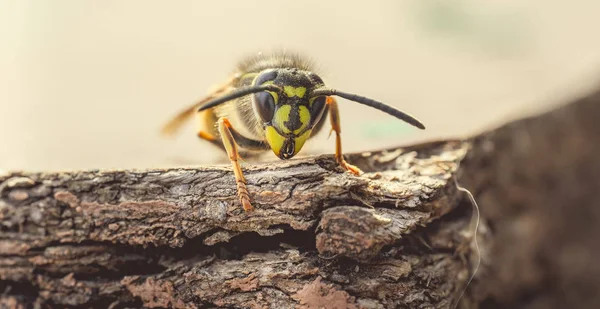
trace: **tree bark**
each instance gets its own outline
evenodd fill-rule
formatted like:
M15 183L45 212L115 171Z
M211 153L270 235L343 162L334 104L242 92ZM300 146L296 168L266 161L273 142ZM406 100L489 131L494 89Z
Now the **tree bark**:
M600 94L600 86L597 91L591 93L548 113L514 122L471 139L472 147L462 162L458 177L461 184L472 190L480 205L484 226L488 226L490 238L479 240L483 245L482 266L472 287L473 302L483 308L600 308Z
M255 211L245 214L237 200L235 181L229 165L161 170L131 170L36 173L15 172L0 177L0 307L201 308L453 308L457 301L465 308L600 308L600 265L595 262L600 234L599 195L600 173L597 117L600 113L600 92L556 110L533 118L521 120L469 139L434 142L346 156L366 173L356 177L342 171L330 155L246 166L244 170ZM482 216L477 234L482 263L463 296L480 256L473 240L472 204L456 183L474 192Z

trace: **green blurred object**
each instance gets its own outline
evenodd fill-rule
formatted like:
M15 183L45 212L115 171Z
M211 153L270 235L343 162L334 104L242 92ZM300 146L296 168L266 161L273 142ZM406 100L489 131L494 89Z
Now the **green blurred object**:
M417 1L417 21L424 30L431 34L457 40L477 48L481 48L487 51L500 54L522 52L526 44L531 41L529 25L521 12L516 11L485 9L478 7L464 1L448 1L437 0L433 1Z
M422 19L425 29L440 33L462 33L467 32L473 26L471 23L472 21L462 5L458 2L440 1L434 1L433 3L428 2L423 12Z

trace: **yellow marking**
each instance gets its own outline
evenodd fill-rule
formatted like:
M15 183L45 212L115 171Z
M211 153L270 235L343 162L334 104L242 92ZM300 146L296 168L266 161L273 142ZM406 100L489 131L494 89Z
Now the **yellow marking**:
M271 126L267 126L265 130L266 135L265 136L270 146L274 153L275 153L278 157L285 140L284 136L279 135L279 134L275 129L275 128Z
M298 98L303 98L305 94L307 89L305 88L307 87L297 87L296 90L296 96L300 97Z
M287 134L291 132L285 125L284 123L288 121L289 119L290 114L291 110L291 106L289 105L282 105L282 106L278 108L274 116L272 121L275 127L276 127L281 130L284 134Z
M306 141L309 137L312 130L307 130L306 132L299 136L295 138L295 150L294 155L298 153L302 148Z
M306 92L306 87L298 87L288 86L284 86L284 91L287 96L290 97L298 96L299 98L303 98Z
M294 130L294 134L298 134L299 133L307 127L311 119L310 112L305 106L299 106L299 118L301 125L299 129Z

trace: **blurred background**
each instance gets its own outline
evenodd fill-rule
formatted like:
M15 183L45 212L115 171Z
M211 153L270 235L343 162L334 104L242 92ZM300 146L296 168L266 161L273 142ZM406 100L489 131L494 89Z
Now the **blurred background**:
M87 168L143 168L223 162L224 155L213 146L195 137L195 124L191 121L174 140L159 136L160 127L174 114L205 95L208 89L226 79L241 57L274 49L284 49L305 54L317 62L324 80L334 87L378 99L414 115L426 124L427 131L419 131L378 111L346 101L340 102L344 152L364 151L436 139L462 137L492 128L512 119L542 112L588 91L597 84L600 70L599 1L488 0L484 1L450 0L326 1L124 1L58 0L54 1L0 0L1 45L0 52L0 170L58 170ZM303 154L334 153L334 140L324 132L305 146Z

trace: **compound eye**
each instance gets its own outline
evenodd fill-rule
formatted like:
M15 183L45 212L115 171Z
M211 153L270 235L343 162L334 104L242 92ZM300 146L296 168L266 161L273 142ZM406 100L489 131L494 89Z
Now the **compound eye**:
M310 107L311 121L314 124L318 122L322 116L325 109L326 100L326 96L321 96L314 99Z
M270 93L265 91L266 92L260 92L255 94L256 104L257 111L259 115L264 122L269 122L273 119L275 108L275 101L274 97Z

